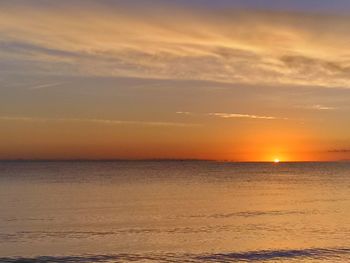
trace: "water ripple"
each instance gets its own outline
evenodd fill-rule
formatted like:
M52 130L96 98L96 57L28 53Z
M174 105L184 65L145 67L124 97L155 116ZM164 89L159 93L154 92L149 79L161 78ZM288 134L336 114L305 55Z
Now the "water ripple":
M350 259L350 248L308 248L310 249L290 250L268 250L252 251L237 253L200 254L202 255L190 254L177 254L173 253L153 254L122 254L100 255L65 256L56 257L50 256L42 256L34 258L21 258L17 257L7 258L0 258L0 262L5 263L86 263L94 262L98 263L119 262L151 261L156 262L255 262L275 260L300 260L304 259L313 260L322 260L343 259L347 260Z

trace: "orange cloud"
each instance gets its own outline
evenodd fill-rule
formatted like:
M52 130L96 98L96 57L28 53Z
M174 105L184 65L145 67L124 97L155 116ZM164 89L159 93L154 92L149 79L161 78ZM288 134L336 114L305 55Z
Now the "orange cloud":
M348 46L350 35L348 24L350 20L347 16L310 15L297 13L233 11L212 11L184 10L173 8L163 8L161 13L157 8L141 10L136 8L128 8L119 3L112 6L94 5L89 5L78 7L48 6L38 9L27 6L22 7L7 5L0 9L0 24L2 43L0 47L0 57L5 61L14 61L19 69L25 67L25 61L32 61L31 67L26 70L64 74L135 77L207 80L220 82L277 85L311 85L330 87L348 87L350 83L350 67ZM169 13L177 12L175 17Z

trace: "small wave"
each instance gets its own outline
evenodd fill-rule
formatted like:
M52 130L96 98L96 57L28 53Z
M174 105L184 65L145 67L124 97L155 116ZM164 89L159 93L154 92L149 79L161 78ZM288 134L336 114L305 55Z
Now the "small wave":
M250 251L238 253L228 253L206 254L177 254L173 253L153 254L124 254L102 255L65 256L58 257L48 256L42 256L34 258L21 258L17 257L7 258L0 258L0 262L5 263L90 263L94 262L98 263L119 262L134 262L138 261L161 262L242 262L256 262L274 260L285 260L302 259L317 260L315 259L331 260L336 258L346 260L350 259L350 248L337 248L333 249L323 248L309 248L311 249L289 250L270 250Z
M217 262L226 261L230 262L245 261L243 262L258 261L292 259L302 259L300 258L309 259L329 259L337 257L346 256L350 256L350 248L339 248L335 249L317 248L310 248L312 249L290 250L269 250L255 251L240 253L215 254L203 256L199 256L198 259L209 262Z
M30 239L31 240L35 239L52 238L66 238L75 239L96 238L108 236L114 236L128 234L160 234L164 233L171 234L177 234L202 233L219 232L228 231L233 226L229 225L216 225L212 226L187 227L165 228L131 228L121 229L113 231L21 231L14 233L0 233L0 242L6 242L13 241L13 242Z
M273 216L288 215L297 214L299 215L304 214L308 214L315 213L315 211L281 211L278 210L274 211L254 211L240 212L225 214L214 214L208 217L216 218L220 218L237 217L247 217L266 216Z
M269 216L274 216L297 215L321 214L321 212L317 210L275 210L271 211L244 211L240 212L224 213L211 214L207 215L203 214L191 215L185 215L177 216L177 218L213 218L218 219L222 218L239 217L244 217L248 218L248 217Z

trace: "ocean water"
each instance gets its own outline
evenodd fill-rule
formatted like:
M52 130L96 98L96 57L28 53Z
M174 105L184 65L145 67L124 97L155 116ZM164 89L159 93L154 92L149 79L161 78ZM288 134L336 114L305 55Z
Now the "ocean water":
M94 262L350 262L350 163L231 163L188 161L157 162L119 162L0 162L0 262L77 262L81 263Z

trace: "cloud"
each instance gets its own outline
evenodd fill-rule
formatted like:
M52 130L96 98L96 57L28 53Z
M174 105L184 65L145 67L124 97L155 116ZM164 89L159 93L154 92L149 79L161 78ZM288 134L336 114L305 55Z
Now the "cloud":
M297 108L304 109L312 110L329 111L338 109L338 107L324 106L326 105L317 104L313 104L315 105L307 106L296 106Z
M334 110L338 108L326 106L320 105L316 104L318 105L313 105L310 107L311 109L320 110Z
M214 81L219 82L261 85L294 85L350 88L350 52L347 46L350 40L349 17L276 11L265 12L234 10L181 9L166 1L158 2L157 6L147 6L147 0L143 5L133 3L128 6L124 1L71 1L63 0L56 3L51 1L17 0L0 3L0 69L4 69L7 73L19 73L97 76L107 76Z
M207 115L223 118L243 118L254 119L258 119L273 120L278 119L278 118L271 116L266 116L252 115L246 114L228 113L210 113Z
M91 119L69 118L47 118L25 117L0 116L0 121L10 121L33 122L60 122L85 123L89 123L107 125L134 125L147 126L170 127L189 127L200 126L197 124L189 123L167 122L140 121L130 121L120 120L98 119Z
M336 149L332 150L330 150L327 152L334 153L350 153L350 149Z
M178 111L177 114L189 115L210 116L228 119L229 118L239 118L256 119L260 119L271 120L282 119L286 120L289 118L281 118L270 116L253 115L249 114L233 113L209 113L201 114L189 112Z
M48 88L52 87L56 87L61 85L64 83L62 82L58 82L54 83L41 84L27 88L30 90L36 90Z
M190 112L177 111L176 114L190 115L194 114Z

